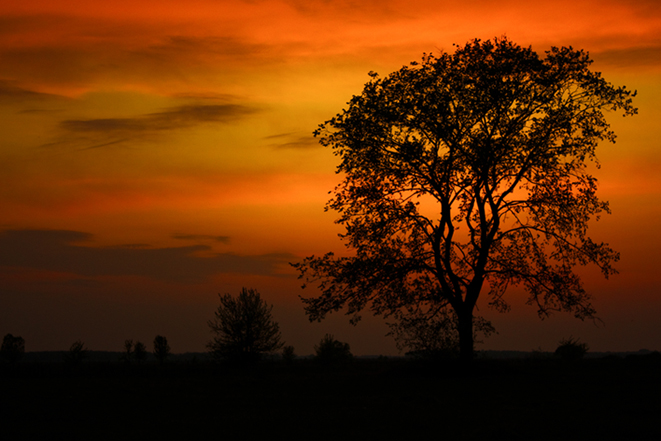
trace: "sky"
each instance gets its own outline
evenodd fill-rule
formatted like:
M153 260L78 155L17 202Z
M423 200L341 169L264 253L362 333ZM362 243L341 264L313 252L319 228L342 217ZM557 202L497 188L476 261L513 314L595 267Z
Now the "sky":
M607 0L531 2L527 0L452 2L441 0L158 0L90 2L86 0L27 0L0 2L0 334L22 335L28 351L63 350L80 338L92 350L122 350L125 338L151 343L156 334L166 335L174 353L203 351L211 337L207 323L219 303L218 294L238 294L242 287L255 288L272 306L284 340L303 356L328 332L351 345L354 354L399 354L381 318L367 316L354 328L343 314L332 315L321 323L308 323L299 296L315 296L314 288L303 290L290 264L310 255L343 250L335 214L322 210L340 176L334 173L339 160L311 136L316 127L342 110L353 95L360 94L371 70L385 75L429 53L452 52L454 44L503 36L540 53L555 45L587 50L608 82L638 91L636 117L607 114L618 143L600 145L599 196L609 201L613 213L590 225L591 236L620 251L619 274L605 281L594 268L581 269L587 291L593 295L600 322L582 322L565 313L541 321L518 290L507 293L513 311L502 315L483 306L478 313L490 319L498 332L477 349L554 350L559 340L573 335L597 351L661 350L661 232L661 108L661 4L655 0Z

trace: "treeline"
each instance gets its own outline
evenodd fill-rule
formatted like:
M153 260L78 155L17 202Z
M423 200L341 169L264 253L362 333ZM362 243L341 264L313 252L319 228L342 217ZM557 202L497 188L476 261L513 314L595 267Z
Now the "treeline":
M185 361L223 363L244 366L257 363L265 358L282 360L286 364L291 364L297 359L296 348L283 342L278 323L272 317L272 305L268 305L254 289L243 288L238 296L219 295L220 303L208 325L214 336L207 346L208 353L201 357L194 356ZM457 333L453 332L452 323L443 327L429 327L429 323L408 325L400 330L406 337L406 346L411 349L407 354L416 359L435 361L453 360L458 357L459 351ZM107 357L128 365L140 365L148 363L166 364L174 358L182 360L182 355L173 357L167 338L162 335L156 335L149 348L141 340L125 339L121 353L99 352ZM336 340L332 335L326 334L315 347L314 360L321 365L334 365L345 364L354 358L348 343ZM533 350L530 357L534 359L554 358L570 361L583 359L590 347L577 338L569 337L560 341L553 354ZM25 340L20 336L5 334L0 351L0 360L6 365L16 365L25 355ZM90 357L90 351L82 340L74 341L67 351L61 351L57 358L69 365L78 366ZM47 361L56 361L51 353Z
M215 362L234 363L243 365L256 363L263 359L266 354L277 354L286 363L292 363L297 357L294 346L284 344L279 328L279 324L273 319L271 312L273 307L265 302L256 290L243 288L236 298L228 294L220 296L220 304L213 319L207 322L215 337L207 344L208 354L207 359ZM171 348L166 337L162 335L156 335L149 349L142 341L129 339L124 341L123 350L116 359L128 365L138 365L151 361L155 361L162 366L172 358ZM315 359L322 364L336 364L350 361L353 357L348 343L338 341L331 334L326 334L315 347ZM22 337L8 334L4 336L0 352L0 358L5 364L12 365L18 363L25 353L25 341ZM82 340L76 340L67 351L61 351L61 360L70 365L78 365L90 357L90 351Z

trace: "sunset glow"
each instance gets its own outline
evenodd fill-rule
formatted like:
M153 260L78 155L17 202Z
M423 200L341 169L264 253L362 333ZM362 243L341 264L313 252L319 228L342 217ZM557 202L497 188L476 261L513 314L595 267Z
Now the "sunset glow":
M355 328L340 313L323 323L308 324L298 295L314 296L314 289L303 290L288 262L330 251L345 253L333 212L323 212L330 192L340 180L332 152L318 145L311 132L341 110L352 96L361 92L371 70L386 75L430 52L453 51L453 45L502 35L541 54L552 46L571 46L589 51L595 63L591 66L613 84L637 90L638 116L628 118L612 113L607 116L618 136L617 143L600 145L599 195L609 201L613 213L592 224L592 236L621 252L620 273L605 282L593 268L585 268L585 284L605 325L585 323L558 314L541 323L521 292L510 292L513 311L504 315L480 308L499 331L481 349L551 350L562 337L579 336L595 351L661 349L661 274L659 266L661 207L661 4L654 0L561 1L533 2L522 0L460 2L403 0L255 0L132 1L28 0L0 3L0 334L23 335L28 351L64 349L80 338L93 350L120 350L125 338L151 341L156 334L166 335L174 352L203 351L209 337L207 325L221 293L237 294L242 286L257 289L273 307L285 339L300 354L311 354L313 345L328 331L350 344L355 354L397 354L381 319L367 318Z

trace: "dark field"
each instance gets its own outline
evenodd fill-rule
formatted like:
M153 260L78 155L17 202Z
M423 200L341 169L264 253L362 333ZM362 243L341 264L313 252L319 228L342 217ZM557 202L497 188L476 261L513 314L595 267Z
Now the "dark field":
M401 359L358 360L334 368L320 367L311 360L300 360L288 366L280 362L266 362L249 369L216 366L201 362L174 362L167 365L126 366L117 362L87 362L75 367L59 363L20 362L16 367L2 366L0 373L0 435L2 439L193 439L212 438L221 440L262 439L342 440L350 439L547 440L660 440L661 361L658 353L638 357L590 359L573 362L551 359L477 360L468 372L455 362L430 363Z

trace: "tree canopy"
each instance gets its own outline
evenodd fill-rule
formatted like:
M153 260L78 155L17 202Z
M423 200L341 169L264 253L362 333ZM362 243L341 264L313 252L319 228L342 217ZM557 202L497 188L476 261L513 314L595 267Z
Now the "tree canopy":
M320 320L329 312L345 308L355 321L366 306L374 313L398 317L410 314L432 318L449 307L456 315L462 358L473 357L473 314L479 295L485 293L491 306L504 311L510 308L503 295L510 286L522 285L543 318L552 311L569 311L582 320L596 313L574 267L594 263L606 277L616 272L613 266L620 256L606 244L593 241L587 234L588 222L609 211L608 204L597 197L597 181L590 172L590 162L598 167L595 151L599 141L615 142L615 136L605 118L604 111L619 111L626 116L637 113L631 102L635 92L612 85L590 69L591 60L586 52L568 47L552 48L542 56L503 37L490 41L474 40L450 53L430 54L383 78L373 72L361 95L353 97L345 110L319 127L314 134L341 159L337 171L343 178L325 208L339 212L337 222L347 229L341 236L354 255L337 258L332 252L320 257L312 256L295 265L304 281L319 285L320 297L303 299L310 320Z
M273 307L268 305L260 296L259 291L243 288L237 298L229 294L219 295L220 304L215 313L215 318L207 323L214 335L213 339L207 346L211 353L218 358L240 361L256 361L265 352L271 352L282 348L283 344L278 323L273 320L271 312Z

